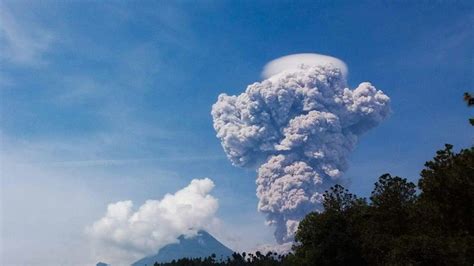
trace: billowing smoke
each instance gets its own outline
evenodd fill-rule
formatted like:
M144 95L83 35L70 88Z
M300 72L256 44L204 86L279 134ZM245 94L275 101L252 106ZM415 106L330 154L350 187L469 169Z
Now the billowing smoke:
M135 211L131 201L121 201L108 205L105 216L86 229L86 232L93 241L95 251L98 255L97 259L109 262L116 262L120 264L124 264L157 252L162 247L173 242L177 242L180 235L192 236L197 234L198 230L207 228L215 222L215 213L218 208L218 200L209 194L215 185L211 180L207 179L195 179L186 187L173 194L167 194L160 200L148 200Z
M353 90L347 88L346 79L347 70L343 62L331 57L307 54L283 57L268 64L264 72L265 80L249 85L243 94L236 96L221 94L212 109L215 130L229 159L236 166L256 168L258 174L256 182L259 201L258 210L266 214L267 223L276 227L275 236L278 244L292 241L299 222L306 214L320 208L323 192L337 181L347 168L347 159L362 134L377 125L390 114L389 97L366 81ZM299 59L303 64L297 64Z

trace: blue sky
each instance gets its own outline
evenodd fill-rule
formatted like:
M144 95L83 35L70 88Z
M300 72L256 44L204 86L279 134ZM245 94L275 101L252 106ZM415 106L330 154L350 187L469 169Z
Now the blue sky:
M220 93L240 94L247 85L260 80L262 68L268 61L288 54L314 52L334 56L346 62L349 69L348 82L351 88L367 80L391 97L393 113L390 118L364 136L350 158L350 167L344 176L350 181L349 190L367 197L376 178L386 172L416 180L424 162L446 143L454 144L456 148L472 146L473 132L466 119L473 114L462 101L462 93L473 89L474 5L469 1L431 3L340 1L201 1L197 2L185 1L0 1L0 78L2 182L1 189L1 235L2 265L54 264L75 265L87 262L88 247L83 235L83 228L102 216L108 203L128 199L141 203L147 199L158 199L185 186L194 178L209 177L217 184L212 194L219 199L218 216L223 223L216 233L224 243L237 250L248 249L260 244L273 243L272 229L264 226L264 217L256 211L255 171L235 167L227 160L213 129L210 109Z

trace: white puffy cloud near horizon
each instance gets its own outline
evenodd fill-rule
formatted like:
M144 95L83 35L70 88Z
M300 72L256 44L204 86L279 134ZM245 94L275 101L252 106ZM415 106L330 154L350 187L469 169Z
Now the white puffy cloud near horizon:
M320 54L312 53L301 53L297 54L293 54L281 57L273 60L269 62L265 65L261 75L265 80L284 71L298 70L299 66L303 65L312 66L324 66L331 65L331 66L339 69L344 77L347 77L348 73L348 68L345 62L337 58L330 56Z
M94 256L98 261L102 261L116 265L127 265L145 256L156 253L159 249L168 244L177 242L180 235L193 236L201 229L206 229L219 222L215 215L218 208L218 200L209 194L214 187L214 182L208 178L194 179L187 186L173 194L167 194L160 200L148 200L142 205L135 209L132 201L128 200L109 204L104 216L85 229L85 233L91 240Z

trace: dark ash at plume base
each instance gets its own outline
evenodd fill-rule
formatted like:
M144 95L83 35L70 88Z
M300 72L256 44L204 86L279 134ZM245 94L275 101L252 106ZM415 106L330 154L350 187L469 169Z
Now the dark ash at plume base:
M314 65L302 64L289 70L278 73L263 81L248 86L245 92L237 96L221 94L212 108L214 127L228 157L235 166L257 168L257 195L259 199L258 210L265 213L268 224L276 227L275 236L278 243L292 242L299 222L307 213L317 210L321 205L322 193L337 181L347 169L347 159L362 134L376 126L390 114L389 97L366 81L353 90L347 88L345 75L340 68L326 62L322 65Z

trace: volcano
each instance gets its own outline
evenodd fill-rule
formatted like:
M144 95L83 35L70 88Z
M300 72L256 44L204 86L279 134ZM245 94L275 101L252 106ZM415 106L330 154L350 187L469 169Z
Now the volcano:
M182 258L203 258L215 254L217 259L225 259L232 255L233 251L224 245L207 232L202 230L199 230L196 236L188 238L181 236L178 238L179 242L167 245L162 248L156 254L141 259L132 264L132 266L151 266L156 262L161 263L168 262Z

